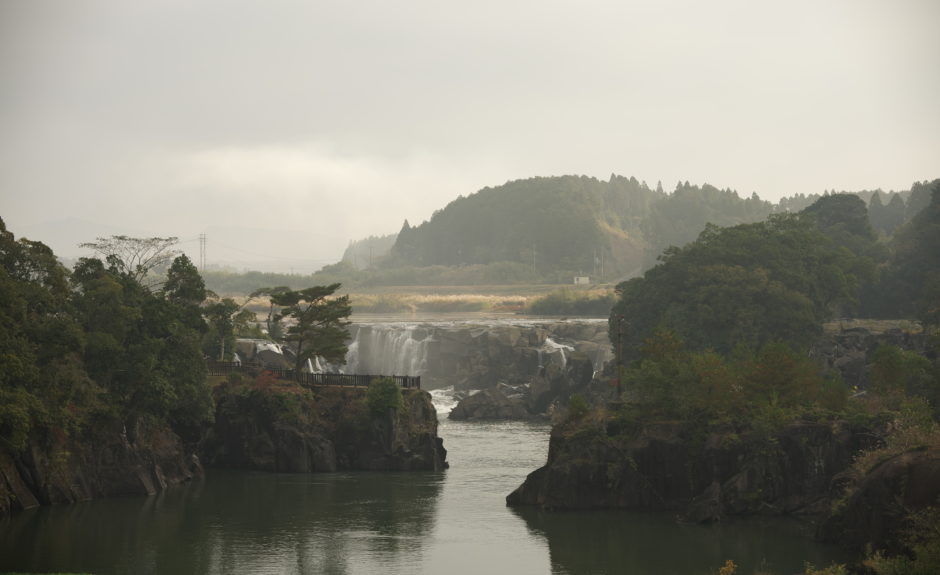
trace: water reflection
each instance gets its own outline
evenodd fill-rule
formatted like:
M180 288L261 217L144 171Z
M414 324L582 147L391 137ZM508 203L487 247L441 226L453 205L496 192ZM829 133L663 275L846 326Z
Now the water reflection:
M258 573L344 573L367 572L398 565L403 573L422 556L422 542L434 528L437 503L444 475L439 473L376 473L297 475L212 471L208 479L149 498L108 499L65 506L30 510L7 519L0 526L0 570L82 570L99 574Z
M729 558L736 562L740 573L765 572L783 574L802 572L804 562L808 561L818 566L828 565L834 561L849 561L852 557L837 547L819 545L811 539L812 527L800 521L777 518L769 519L739 519L711 526L679 524L671 514L615 511L591 512L546 512L533 508L514 508L514 512L525 521L530 532L543 536L548 541L553 574L582 574L627 573L633 575L655 574L659 575L713 573Z
M211 470L208 479L149 498L105 499L68 506L36 509L0 520L0 571L58 571L109 574L323 574L350 575L381 573L385 575L511 573L515 575L627 573L633 575L714 573L726 558L735 560L747 574L762 566L779 575L801 572L804 559L822 566L842 557L838 549L816 545L796 523L784 521L737 521L712 527L676 524L670 515L613 512L579 513L546 513L533 509L508 509L504 498L547 458L549 426L514 422L474 423L443 420L440 429L450 452L451 469L443 473L359 473L292 475Z

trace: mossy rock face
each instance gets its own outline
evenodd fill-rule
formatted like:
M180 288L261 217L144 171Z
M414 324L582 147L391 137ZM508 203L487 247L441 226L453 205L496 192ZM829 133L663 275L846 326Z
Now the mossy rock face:
M859 549L870 547L874 550L886 550L891 554L903 552L904 546L897 536L906 525L906 519L910 513L935 505L940 499L940 448L912 450L892 456L875 466L864 476L853 481L844 481L842 487L852 493L839 502L831 516L821 524L818 534L824 541L836 542Z

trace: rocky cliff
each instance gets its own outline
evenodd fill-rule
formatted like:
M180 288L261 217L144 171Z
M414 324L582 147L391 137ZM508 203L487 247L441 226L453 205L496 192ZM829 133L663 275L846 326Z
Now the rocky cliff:
M310 472L348 470L440 470L446 467L446 451L437 433L437 415L428 393L416 389L403 392L401 407L377 413L369 411L363 389L323 388L316 391L315 396L294 390L223 390L217 397L216 423L205 442L205 456L209 465L283 472Z
M501 383L512 386L526 384L536 375L553 365L563 370L573 352L577 352L588 359L594 370L599 370L613 356L607 334L607 322L602 320L581 320L559 321L514 320L485 323L465 322L353 324L350 328L351 339L345 369L346 373L409 375L421 375L424 389L435 389L453 386L457 390L473 390L494 388Z
M326 389L311 393L284 383L273 383L273 387L229 386L217 393L216 423L198 447L187 447L167 425L141 424L131 441L120 425L98 425L88 437L31 442L28 449L15 455L0 449L0 514L41 505L67 503L110 496L151 494L204 475L199 458L211 465L284 472L306 472L348 470L438 470L446 468L446 451L437 433L437 415L428 393L412 389L403 394L401 407L377 414L369 411L363 389Z
M863 327L857 320L844 320L827 325L827 332L812 346L809 353L820 365L824 369L838 372L848 385L864 389L869 385L872 355L880 345L893 346L923 355L929 355L929 336L922 331L914 332L897 327L898 322L881 322L889 325L886 329Z
M107 496L151 494L202 475L203 471L195 451L184 446L177 435L164 425L141 424L132 443L120 424L101 424L86 437L42 441L35 439L26 451L16 454L0 451L0 514L41 505L67 503Z
M843 422L795 423L785 427L771 437L761 439L740 435L730 428L703 433L681 422L646 423L634 430L629 423L611 415L593 421L558 425L553 429L547 464L529 475L523 484L507 498L507 505L535 505L550 509L619 508L641 510L672 510L691 522L715 521L727 515L760 514L817 513L827 509L830 481L850 464L854 453L867 444L866 435Z
M820 526L818 533L820 539L845 545L858 549L886 550L891 554L909 552L903 538L904 531L911 527L911 514L940 504L940 450L935 447L919 446L908 450L881 458L864 474L844 473L833 484L833 512Z
M593 363L584 353L569 350L564 362L554 362L542 367L523 384L515 385L500 383L494 388L486 389L461 399L449 415L450 419L465 420L503 420L550 419L576 393L585 396L609 396L613 388L601 381L595 381Z

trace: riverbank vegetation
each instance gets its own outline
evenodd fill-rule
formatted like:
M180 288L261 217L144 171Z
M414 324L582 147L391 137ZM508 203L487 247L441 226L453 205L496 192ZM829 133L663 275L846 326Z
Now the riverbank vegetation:
M667 250L654 269L617 287L619 298L609 318L611 339L620 350L622 404L585 417L568 419L557 433L575 439L594 432L603 441L633 441L642 430L657 422L679 422L684 439L700 446L720 435L724 440L771 446L796 422L823 422L863 429L874 441L841 476L841 494L833 499L829 520L855 525L854 545L873 545L865 564L876 573L923 573L940 571L940 533L924 526L923 517L936 518L937 485L913 498L908 492L905 507L885 506L887 533L865 533L870 494L862 494L887 466L926 465L940 452L940 335L937 330L940 305L940 185L933 185L932 201L888 239L872 230L865 204L855 196L826 196L797 214L771 216L768 221L725 228L708 227L693 244ZM866 353L868 380L847 385L837 371L824 371L808 353L829 319L853 315L908 318L922 342L919 351L884 344ZM910 456L917 453L927 454L927 464Z
M136 486L120 473L133 475L137 459L149 460L148 466L173 470L180 481L192 476L193 460L218 412L207 378L207 358L230 360L236 335L260 334L255 313L244 309L244 304L211 294L189 258L172 252L173 238L132 238L118 235L89 244L101 258L81 258L69 271L43 243L15 238L0 219L0 468L0 511L8 511L12 506L67 501L116 492L152 491L154 483L167 483L162 471L154 471L154 480L144 474ZM268 334L280 331L300 366L314 356L342 363L346 353L346 319L351 311L347 297L334 295L336 284L296 290L278 287L265 291ZM99 459L121 460L121 465L103 466L94 463ZM267 381L255 381L255 387L280 388ZM284 399L284 394L262 396Z
M609 289L575 290L568 288L563 288L539 297L535 298L526 305L525 312L530 315L549 315L583 317L607 317L616 300L614 291Z

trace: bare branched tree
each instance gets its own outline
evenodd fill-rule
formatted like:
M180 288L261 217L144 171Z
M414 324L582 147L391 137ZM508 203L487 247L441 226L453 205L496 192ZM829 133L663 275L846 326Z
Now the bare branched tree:
M108 264L113 266L120 272L141 283L144 277L153 269L169 264L181 251L170 249L179 242L177 237L166 237L136 238L123 235L116 235L108 237L98 237L95 242L81 243L80 247L91 249L103 257Z

